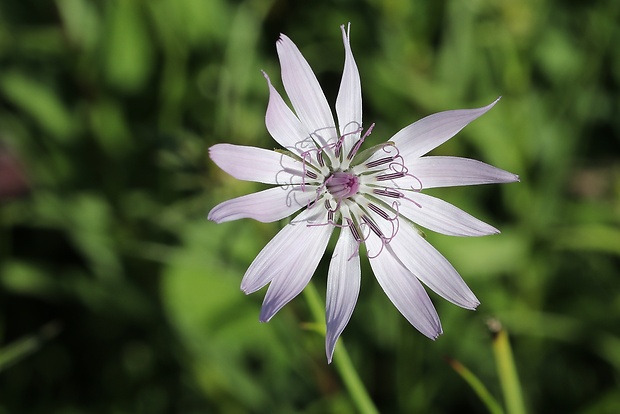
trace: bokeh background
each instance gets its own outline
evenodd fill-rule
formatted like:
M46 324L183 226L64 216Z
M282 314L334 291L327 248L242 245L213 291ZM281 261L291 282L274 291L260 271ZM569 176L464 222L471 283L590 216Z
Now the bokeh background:
M344 58L339 24L352 22L352 46L362 77L365 124L378 123L369 142L381 143L405 125L436 111L483 106L502 94L500 104L432 153L473 157L521 175L521 183L436 190L436 194L503 230L500 236L464 239L426 233L429 240L454 264L482 302L477 312L464 311L432 294L446 333L433 343L413 329L385 297L364 260L361 298L343 337L358 372L381 413L444 413L487 412L477 396L446 361L446 356L464 363L500 401L502 397L486 321L496 317L508 329L528 411L542 413L620 413L620 1L478 0L469 1L351 0L302 2L289 0L2 0L0 8L0 413L348 413L356 410L334 366L326 363L322 336L305 325L313 320L303 296L296 299L267 324L257 322L264 291L245 297L238 286L251 260L284 223L263 224L248 220L217 225L206 220L207 211L221 201L260 189L259 184L236 182L208 160L208 146L221 142L274 148L263 122L269 91L259 70L266 70L282 92L275 43L281 31L294 40L313 67L331 103L336 99ZM328 262L324 259L313 280L323 296Z

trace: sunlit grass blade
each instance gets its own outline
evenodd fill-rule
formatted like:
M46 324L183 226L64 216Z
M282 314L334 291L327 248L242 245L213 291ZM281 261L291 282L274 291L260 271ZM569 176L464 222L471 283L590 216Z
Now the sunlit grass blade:
M507 332L498 320L493 319L488 322L489 329L493 335L492 345L505 403L508 414L526 414L521 385L518 376L515 363Z
M447 358L448 362L455 371L466 381L488 409L491 414L504 414L504 411L499 403L491 394L482 382L471 371L458 361L451 358Z
M42 327L37 333L21 338L1 348L0 349L0 372L40 349L44 343L55 337L60 331L62 326L57 322L50 322Z

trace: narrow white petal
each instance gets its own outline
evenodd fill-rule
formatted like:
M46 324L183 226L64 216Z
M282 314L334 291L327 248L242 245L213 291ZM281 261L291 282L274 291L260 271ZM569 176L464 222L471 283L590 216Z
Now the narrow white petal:
M407 222L401 221L398 232L389 245L394 253L411 272L432 290L447 300L461 307L473 310L479 305L479 301L452 265L431 245Z
M336 102L336 110L340 132L340 135L344 137L345 156L360 137L360 130L362 126L362 104L361 85L359 72L350 47L350 23L346 32L343 24L341 28L345 50L345 63L339 93Z
M445 111L428 116L404 128L390 139L399 149L404 159L408 162L412 159L423 155L450 139L472 121L484 114L494 106L499 100L499 98L492 103L482 108Z
M220 223L245 218L251 218L263 222L271 222L279 220L289 216L300 209L307 206L309 202L316 198L316 186L305 186L303 192L300 186L295 187L277 187L235 198L219 204L212 209L208 215L208 219Z
M429 297L424 288L415 276L397 259L388 244L376 258L370 260L371 267L379 283L388 297L405 318L417 329L426 336L432 339L437 338L442 332L441 324L436 311ZM379 252L382 247L379 238L372 235L366 242L369 252Z
M336 143L337 135L332 113L324 94L313 71L294 43L282 33L277 43L277 49L281 66L283 85L298 117L315 139L323 146L328 143Z
M499 183L507 183L519 181L519 176L495 167L477 160L457 157L441 156L426 156L424 157L408 160L407 165L410 174L416 177L422 185L424 189L430 188L473 185ZM418 181L406 183L400 180L394 181L402 188L408 188L414 185L419 187Z
M303 164L289 156L278 152L255 147L234 145L230 144L217 144L209 148L209 154L211 159L223 170L235 178L240 180L282 185L291 184L298 184L302 182L303 170Z
M474 217L453 205L442 200L422 193L414 192L407 192L406 197L412 201L403 198L399 207L399 213L416 223L430 230L447 235L467 237L468 236L481 236L493 234L498 234L499 230L488 224ZM387 202L392 201L384 197L380 197Z
M333 226L309 226L307 221L314 218L316 214L317 208L304 210L292 221L281 230L261 251L254 260L246 272L241 283L241 289L245 294L250 294L262 288L278 274L289 272L296 267L296 263L304 253L305 249L323 237L325 232L331 233Z
M282 97L273 86L267 74L262 72L268 82L269 92L269 101L265 119L267 129L271 135L282 147L300 154L305 151L316 148L305 127L284 101Z
M275 254L271 259L272 268L268 270L274 274L264 299L260 315L260 322L267 322L285 305L302 291L311 279L323 255L334 227L333 225L327 225L327 215L326 210L319 221L322 225L308 227L306 222L299 222L294 226L305 227L305 231L299 238L288 238L285 248ZM272 262L278 260L277 264Z
M331 362L336 343L351 317L359 294L361 279L360 261L358 251L358 245L348 228L342 228L331 260L328 274L326 300L326 323L327 327L326 340L326 351L328 362Z

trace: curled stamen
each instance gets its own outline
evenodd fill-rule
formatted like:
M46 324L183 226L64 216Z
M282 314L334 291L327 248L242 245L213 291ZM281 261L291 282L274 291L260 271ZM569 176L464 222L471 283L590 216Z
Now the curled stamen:
M391 219L388 214L384 210L372 203L368 203L368 208L370 209L386 220L390 220Z
M385 189L373 189L373 193L379 195L395 198L403 198L404 194L400 192L393 189L387 188L383 188Z
M394 161L387 167L394 173L392 174L386 174L381 176L377 176L376 180L381 182L383 177L395 177L393 178L387 178L383 180L387 180L396 179L404 177L410 177L417 181L419 185L419 189L411 185L411 190L417 192L421 192L423 188L423 185L421 181L418 177L414 175L409 173L409 170L406 166L403 158L400 154L394 157Z
M373 189L373 193L376 194L393 198L400 198L404 199L413 203L418 207L420 208L422 207L419 203L412 199L405 196L403 192L396 190L392 188L385 188L383 189Z
M367 251L367 257L370 259L374 259L379 256L382 252L385 246L385 244L382 238L382 245L380 250L379 251L376 255L371 255L369 251Z
M323 154L321 150L319 150L316 157L317 157L317 161L320 166L323 167L325 166L325 164L322 153Z
M406 174L403 172L395 172L393 173L380 175L376 177L377 182L378 181L385 181L392 180L404 177Z
M368 168L372 168L385 164L392 162L395 159L392 157L386 157L376 160L372 161L365 164L366 167Z
M362 214L361 218L362 222L368 226L377 236L383 239L385 237L379 228L368 216Z
M325 184L322 184L322 185L318 187L315 191L316 191L316 197L308 202L307 204L307 208L310 209L314 208L317 203L319 200L325 187Z
M359 255L359 250L362 242L363 242L361 237L360 236L358 229L350 218L344 218L347 222L347 226L350 230L352 235L356 242L356 247L354 251L351 255L347 260L348 261L350 260L357 255Z
M358 140L347 155L347 158L349 161L353 159L359 150L364 141L371 133L374 128L375 124L374 122L368 129L364 135ZM358 130L353 132L354 133L361 132L362 129L361 126Z
M333 215L330 219L329 212L328 214L328 221L325 223L313 223L307 224L307 227L314 227L330 225L340 228L344 228L349 227L353 224L350 219L347 219L347 224L339 224L334 221L333 220Z
M379 251L374 256L367 250L367 255L369 259L373 259L379 256L382 252L387 244L389 244L395 236L398 231L399 227L399 221L397 218L398 216L392 219L388 218L392 226L392 233L390 237L386 237L376 224L366 215L362 215L361 218L364 225L368 226L373 233L378 236L381 241L382 246ZM367 236L370 237L370 232ZM375 211L372 207L370 208ZM369 207L371 205L369 202ZM365 238L364 242L367 240ZM380 213L377 214L381 215Z

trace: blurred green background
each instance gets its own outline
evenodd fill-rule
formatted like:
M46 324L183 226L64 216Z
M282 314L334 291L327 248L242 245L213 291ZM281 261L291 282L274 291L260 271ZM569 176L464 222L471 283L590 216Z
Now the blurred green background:
M262 188L258 184L237 182L208 161L208 146L221 142L274 148L263 122L269 92L260 71L265 69L282 93L275 43L281 31L293 39L314 68L330 102L335 102L344 59L339 25L351 21L352 45L362 79L365 124L378 123L369 142L380 143L404 126L428 114L444 110L482 106L503 95L497 106L433 153L473 157L521 175L520 184L443 189L432 192L500 228L502 235L466 240L427 233L428 239L453 263L483 303L476 312L464 311L432 294L446 333L433 343L414 330L385 297L364 260L361 298L343 337L355 365L378 409L386 413L485 413L484 405L444 359L451 356L468 367L502 400L486 320L497 317L509 331L527 406L532 413L620 413L620 30L620 1L478 0L469 1L343 0L304 2L288 0L2 0L0 10L0 191L0 413L348 413L356 410L334 367L326 364L322 336L303 326L312 319L303 296L291 302L268 325L257 322L264 291L245 297L238 287L245 270L257 253L284 223L261 224L248 219L219 225L206 221L207 212L218 202ZM328 260L323 260L313 280L324 295Z

